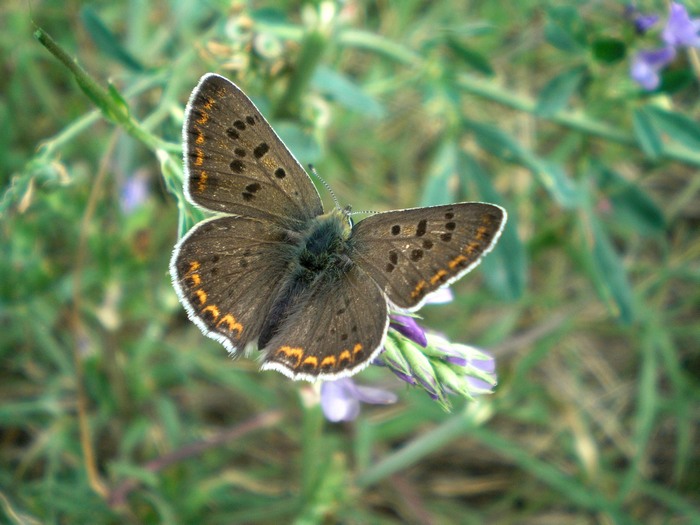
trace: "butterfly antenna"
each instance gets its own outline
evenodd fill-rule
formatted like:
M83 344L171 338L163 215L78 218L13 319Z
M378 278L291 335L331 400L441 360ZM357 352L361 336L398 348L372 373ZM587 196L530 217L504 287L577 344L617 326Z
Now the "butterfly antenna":
M378 211L372 210L362 210L358 211L353 211L348 214L351 215L356 215L360 214L371 215L379 213Z
M340 208L339 202L334 192L330 186L323 178L319 176L313 164L309 164L308 167L310 171L323 185L327 190L331 196L335 204L336 208Z

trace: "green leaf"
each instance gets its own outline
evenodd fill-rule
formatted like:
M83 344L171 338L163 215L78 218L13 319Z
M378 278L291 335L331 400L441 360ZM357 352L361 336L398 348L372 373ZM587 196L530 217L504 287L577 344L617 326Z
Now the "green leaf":
M443 204L457 201L456 194L458 182L457 177L457 145L452 141L448 141L443 142L435 155L429 170L422 197L420 201L420 206L427 206Z
M529 168L554 199L563 207L568 209L578 205L578 194L576 185L559 164L540 158L532 151L524 147L508 134L493 126L472 121L465 121L465 125L473 131L476 141L480 146L494 155L508 162L518 162Z
M581 199L583 213L579 214L582 239L589 244L588 249L582 249L580 256L582 262L587 268L599 294L610 310L616 314L622 322L627 324L633 321L634 315L633 294L625 268L621 259L615 250L607 233L594 211L594 203L588 190L588 186L583 186Z
M495 73L488 60L484 55L470 48L454 38L447 38L447 44L451 51L464 63L475 70L489 77L494 75Z
M635 108L633 112L633 128L635 136L645 154L652 159L657 159L663 152L663 143L654 126L652 118L647 107Z
M578 10L573 6L568 6L560 5L547 8L548 19L544 29L545 38L553 46L562 51L570 53L577 53L581 51L585 42L585 34L583 26Z
M603 297L610 306L616 305L612 308L624 323L629 323L634 319L633 306L633 296L627 273L619 256L613 247L611 242L599 221L595 216L589 216L589 224L593 239L592 252L594 267L597 272L599 281L603 284Z
M677 68L666 69L661 72L661 85L657 90L667 94L674 94L695 84L696 80L696 77L691 67Z
M594 41L591 46L591 50L594 58L598 61L608 64L613 64L619 62L625 58L626 54L626 46L624 42L618 39L612 38L599 38Z
M84 6L80 12L80 16L85 27L97 47L105 54L120 62L125 66L134 71L141 72L146 69L135 57L124 48L115 34L102 21L96 12L89 6Z
M484 201L503 205L508 214L508 219L501 237L493 251L488 256L488 263L479 266L489 287L497 293L501 298L511 300L521 297L526 287L528 267L525 248L518 236L518 219L515 209L505 205L502 197L493 186L487 174L473 157L464 153L459 154L459 174L466 185L476 185L478 198Z
M571 97L579 87L583 78L587 71L586 65L579 65L567 70L551 79L542 89L539 95L535 109L535 113L540 116L547 117L551 116L566 107Z
M347 77L325 66L319 66L312 79L312 84L318 91L327 96L341 105L351 110L378 118L381 118L385 112L384 107L374 98L367 94L356 84Z
M528 155L525 149L513 138L505 132L498 128L491 125L465 119L464 123L466 127L472 131L477 142L482 148L498 158L508 162L514 162Z
M661 210L640 186L625 179L616 172L602 166L598 168L599 188L609 197L614 219L618 223L625 224L641 234L648 234L655 235L662 234L666 228L666 221Z
M669 136L669 138L693 150L700 149L700 124L694 120L686 116L676 112L664 110L657 107L648 107L648 113L652 120L655 128Z
M537 161L532 163L530 167L533 170L555 201L565 209L571 209L575 207L579 204L579 195L578 186L574 180L570 178L561 164L545 159L537 159Z

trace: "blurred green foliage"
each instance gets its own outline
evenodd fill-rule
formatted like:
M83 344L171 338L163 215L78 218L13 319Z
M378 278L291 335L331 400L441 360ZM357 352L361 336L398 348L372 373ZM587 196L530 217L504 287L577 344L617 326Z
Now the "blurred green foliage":
M0 522L13 523L700 523L699 385L700 297L700 133L696 50L677 58L657 92L645 93L627 77L634 50L652 46L653 35L637 36L620 2L561 2L241 2L173 0L156 2L48 2L2 5L0 48L3 52L1 169L0 346ZM333 426L323 420L314 390L273 372L259 373L254 359L230 360L222 348L187 321L168 280L168 260L177 236L203 216L183 202L181 186L180 143L183 106L201 73L222 72L246 90L303 164L310 162L353 209L389 209L462 200L496 201L509 211L509 223L498 246L477 272L455 285L455 302L423 309L426 324L456 340L480 345L497 355L500 383L495 395L444 413L421 391L406 389L381 369L366 370L357 380L399 390L400 402L390 407L366 407L355 423ZM665 13L665 2L646 2L644 9Z

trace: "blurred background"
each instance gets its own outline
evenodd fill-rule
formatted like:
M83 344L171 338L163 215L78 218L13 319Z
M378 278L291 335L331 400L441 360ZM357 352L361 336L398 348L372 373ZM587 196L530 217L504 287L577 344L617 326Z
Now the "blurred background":
M698 445L700 342L700 137L698 91L697 2L523 1L245 2L241 1L61 2L48 0L0 6L1 91L0 196L0 523L381 523L700 524L700 452ZM383 210L467 200L493 201L508 209L509 221L498 247L477 270L453 286L454 301L421 309L424 325L456 341L481 347L495 355L499 382L494 394L469 403L455 398L448 413L418 388L409 388L385 369L371 366L353 379L398 393L398 402L387 406L364 405L356 420L335 425L323 419L314 390L274 372L259 372L255 359L234 359L188 321L169 281L168 262L177 237L203 216L182 201L181 132L184 104L200 76L208 70L228 76L248 93L302 163L312 162L343 203L357 210Z

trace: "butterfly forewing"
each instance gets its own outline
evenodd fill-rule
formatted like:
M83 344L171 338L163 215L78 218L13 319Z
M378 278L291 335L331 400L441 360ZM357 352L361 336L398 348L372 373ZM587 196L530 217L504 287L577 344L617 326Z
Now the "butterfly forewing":
M457 279L472 269L494 245L505 223L506 215L503 209L495 205L483 203L460 203L449 205L393 211L373 215L361 221L354 227L350 241L353 258L374 280L384 291L391 302L398 307L411 310L420 307L427 294Z
M208 74L203 77L191 96L187 106L183 131L186 177L185 188L190 201L207 209L243 216L262 218L292 229L297 229L306 221L323 212L319 195L309 177L247 96L230 81L218 75Z
M232 216L226 216L199 223L177 244L171 265L171 273L176 290L191 319L199 326L206 335L220 341L232 353L243 348L249 343L257 340L263 323L288 269L289 245L280 242L286 235L282 228L257 220Z
M267 346L268 350L262 369L275 369L293 379L335 379L353 374L368 365L379 352L388 328L388 315L386 299L375 282L356 265L343 273L325 273L290 306L290 315Z

